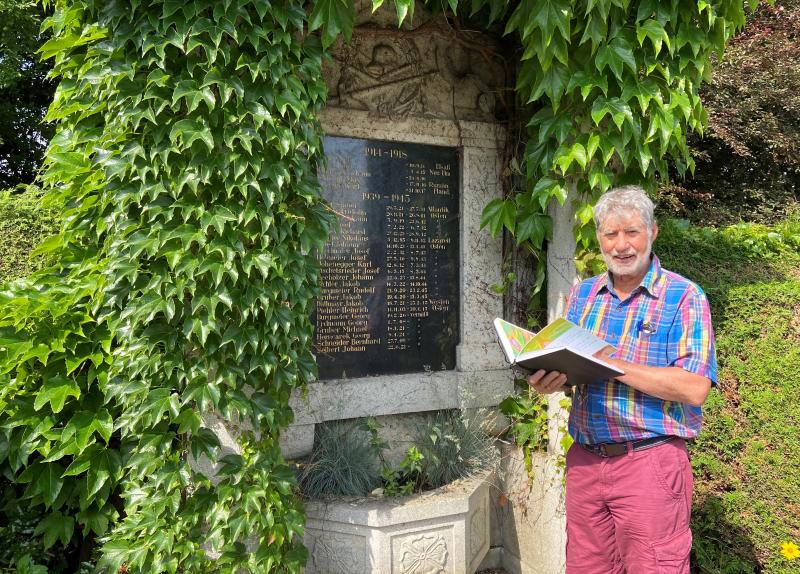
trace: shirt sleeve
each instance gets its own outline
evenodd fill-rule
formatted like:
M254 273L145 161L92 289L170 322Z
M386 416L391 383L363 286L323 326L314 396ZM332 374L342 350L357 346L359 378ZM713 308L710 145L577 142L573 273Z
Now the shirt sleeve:
M701 290L686 297L681 304L674 322L670 331L668 348L669 364L708 378L715 386L717 382L717 369L715 345L715 341L708 301Z
M578 324L580 317L578 310L578 294L580 283L572 287L569 294L566 309L567 309L565 317L567 320L573 323Z

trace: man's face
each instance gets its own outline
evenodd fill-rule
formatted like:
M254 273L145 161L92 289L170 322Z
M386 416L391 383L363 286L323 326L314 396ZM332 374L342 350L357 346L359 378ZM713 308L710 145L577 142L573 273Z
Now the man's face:
M615 277L640 278L645 275L649 267L652 242L656 239L658 229L654 223L650 234L637 211L632 211L619 215L610 215L602 223L597 233L601 252L608 267Z

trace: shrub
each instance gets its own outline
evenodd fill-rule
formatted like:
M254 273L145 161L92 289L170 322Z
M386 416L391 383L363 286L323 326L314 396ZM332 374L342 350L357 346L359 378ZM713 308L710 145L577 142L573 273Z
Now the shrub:
M724 56L713 69L713 81L704 87L701 97L708 113L708 125L705 138L691 137L690 144L697 163L693 178L662 188L662 199L671 206L671 213L705 225L748 221L775 222L786 216L787 209L800 200L800 78L800 0L785 0L774 5L763 3L752 15L744 31L732 40Z
M41 206L42 192L34 186L21 186L17 189L0 191L0 264L0 283L24 277L41 267L42 259L32 259L30 254L33 249L46 238L56 231L57 221L55 210Z
M419 472L419 484L421 488L437 488L453 481L471 476L486 469L495 467L498 460L498 454L494 444L494 439L487 431L488 422L477 413L454 410L437 412L431 416L428 425L416 436L415 445L422 457Z
M338 496L364 496L378 486L380 480L378 469L379 465L377 452L370 444L369 435L354 421L334 421L318 426L314 448L310 459L303 469L300 476L300 485L302 493L311 498L326 498Z

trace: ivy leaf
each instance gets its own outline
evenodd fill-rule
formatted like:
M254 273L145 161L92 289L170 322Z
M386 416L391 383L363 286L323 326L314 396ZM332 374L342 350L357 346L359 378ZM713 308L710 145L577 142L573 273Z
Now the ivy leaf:
M649 78L645 80L631 84L626 83L621 96L621 100L627 102L633 97L637 97L643 117L646 114L649 104L653 100L660 104L662 103L662 95L658 85L654 80Z
M315 0L309 20L309 32L322 28L322 43L325 48L331 45L341 32L348 43L351 39L355 16L354 4L347 0Z
M56 463L48 463L43 465L45 469L37 476L37 491L41 493L47 507L52 506L62 489L64 481L62 477L63 467Z
M668 108L670 111L677 108L681 112L682 112L686 121L688 122L692 112L692 108L687 94L678 90L671 90L670 95L670 102Z
M599 126L603 118L608 114L610 114L614 123L620 130L626 119L632 123L633 117L631 109L626 103L617 98L607 98L600 96L594 101L591 112L591 117L595 124Z
M546 72L539 74L531 87L531 94L527 101L529 103L538 100L544 93L548 96L552 103L553 110L557 112L561 98L565 94L567 85L570 78L570 73L568 68L559 62L554 62Z
M503 227L507 227L512 234L514 231L514 224L516 216L516 206L513 201L500 199L498 198L491 201L483 210L481 220L481 228L488 227L493 239L502 231Z
M586 21L584 31L579 43L579 45L584 44L587 40L591 41L592 52L596 51L598 46L605 42L607 35L607 20L600 17L593 13Z
M532 127L539 126L538 133L538 140L540 144L551 135L555 135L558 142L560 143L567 139L573 132L573 118L567 113L554 114L551 108L545 107L534 115L528 123L526 127Z
M677 37L675 43L677 49L679 50L684 46L688 44L694 57L697 57L701 50L705 50L709 43L708 39L704 33L699 27L686 23L682 23L679 27Z
M541 213L527 212L523 212L518 225L516 238L519 243L529 241L536 249L541 249L544 241L552 236L552 220L546 215Z
M97 443L93 443L86 448L83 452L73 459L72 463L66 469L63 474L64 477L71 476L77 476L87 471L91 465L95 455L101 448Z
M396 11L398 20L398 26L402 25L402 24L407 16L413 19L414 5L414 0L395 0Z
M65 547L68 544L72 536L74 528L74 519L70 516L64 516L59 510L51 513L41 521L39 523L34 531L34 535L39 535L44 534L43 539L44 548L45 550L54 545L57 540L61 542Z
M75 380L59 375L46 379L42 387L39 391L34 402L34 409L37 411L49 402L53 413L57 413L61 412L68 397L80 398L81 392Z
M584 204L581 208L576 211L575 217L580 221L581 225L585 225L589 223L593 218L593 210L591 204Z
M194 458L199 459L201 455L205 454L210 460L215 460L217 451L220 446L219 440L214 432L207 428L200 428L196 433L191 436L190 441L190 449Z
M92 507L81 512L76 515L77 521L93 532L98 536L102 536L108 531L108 518L106 514L100 510L94 507Z
M585 147L579 142L576 142L562 153L556 155L555 165L561 169L561 172L565 174L573 162L577 162L582 168L585 168L587 163L587 156Z
M102 565L107 566L109 572L118 572L123 564L128 558L131 551L130 543L125 540L114 539L107 542L101 546L102 557L100 561Z
M637 67L633 51L629 43L625 39L617 37L612 40L609 44L598 49L595 59L595 66L601 74L606 67L610 67L616 78L621 81L622 77L623 68L627 66L634 75L637 71Z
M660 51L663 43L670 49L670 41L669 36L661 23L653 19L648 19L641 25L637 25L637 38L641 47L646 37L649 38L654 48L654 52L657 56Z
M533 11L523 29L523 40L529 35L533 28L534 23L540 29L545 46L549 45L552 40L555 29L558 28L563 39L570 39L570 24L572 15L571 4L568 0L540 0L535 2Z
M118 452L110 449L101 449L92 462L87 473L87 492L90 497L99 491L107 481L115 482L121 467L121 460Z
M580 70L571 75L567 88L567 92L572 92L576 87L580 87L583 100L586 100L594 88L598 88L602 91L604 95L608 95L608 78L604 75L594 74L590 74L582 70Z

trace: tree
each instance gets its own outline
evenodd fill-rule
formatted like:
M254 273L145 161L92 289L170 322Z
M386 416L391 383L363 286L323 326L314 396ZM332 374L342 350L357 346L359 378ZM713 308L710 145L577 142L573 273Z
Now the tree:
M54 83L46 77L51 65L39 61L35 53L46 37L39 34L39 28L44 17L44 9L32 0L0 0L0 84L0 189L13 187L19 184L32 183L41 164L48 141L52 135L53 127L42 122L46 111L53 98Z

